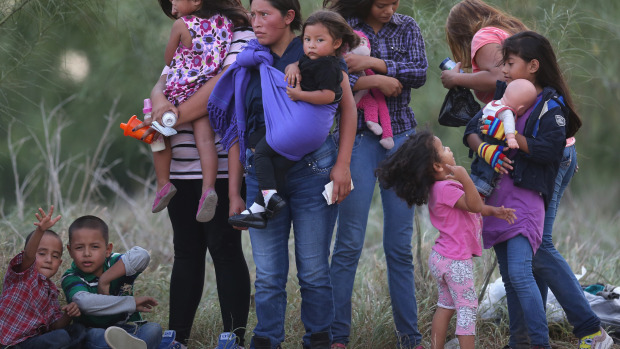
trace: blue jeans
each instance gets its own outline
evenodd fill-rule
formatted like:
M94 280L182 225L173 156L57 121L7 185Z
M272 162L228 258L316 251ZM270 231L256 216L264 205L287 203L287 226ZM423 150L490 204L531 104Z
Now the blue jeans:
M292 222L295 250L295 259L301 294L301 318L306 331L303 339L305 346L310 346L310 334L321 332L330 332L334 314L333 294L329 271L329 261L330 245L337 214L337 205L328 205L322 194L324 187L330 180L330 172L336 160L337 148L331 135L319 149L307 155L288 170L285 183L279 193L287 203L286 207L268 221L265 229L249 229L254 261L256 266L255 297L257 324L254 329L254 336L269 338L274 349L285 339L284 323L287 304L286 286L289 268L289 239ZM246 158L246 171L247 203L251 203L258 192L258 185L253 164L253 155L250 150ZM254 348L254 340L250 346Z
M497 244L494 247L498 260L500 273L505 287L510 326L510 335L509 346L514 349L524 349L534 345L549 347L548 329L545 312L542 301L541 295L533 275L532 266L533 251L528 239L521 234L508 240Z
M61 349L79 347L80 342L85 338L85 329L83 325L79 324L73 324L61 329L55 330L36 336L29 338L15 346L11 346L11 348L28 349L37 349L41 348L52 349Z
M131 324L115 325L122 328L133 336L146 342L148 349L157 349L162 339L162 328L158 323L148 322L141 325ZM104 339L105 328L86 328L86 348L93 349L105 349L110 348Z
M351 174L355 189L350 194L339 206L338 211L339 215L337 233L331 265L331 275L334 287L335 319L332 329L333 341L348 344L351 325L351 299L356 271L364 243L369 211L377 179L374 172L381 162L398 149L410 135L414 135L415 129L394 136L395 147L388 151L379 144L380 137L366 130L356 136L351 162ZM394 191L380 188L384 217L383 244L386 258L389 291L391 298L393 315L400 347L405 348L413 347L420 343L422 338L417 325L417 307L415 293L412 242L414 209L409 207L405 201L397 197Z
M533 271L541 293L544 305L546 304L547 292L549 287L567 315L568 320L574 328L573 333L579 338L589 335L598 331L600 326L600 319L592 310L584 295L579 283L567 262L556 249L552 240L552 230L559 203L565 190L574 174L577 166L575 145L565 148L563 157L555 183L554 193L546 212L542 242L533 260Z

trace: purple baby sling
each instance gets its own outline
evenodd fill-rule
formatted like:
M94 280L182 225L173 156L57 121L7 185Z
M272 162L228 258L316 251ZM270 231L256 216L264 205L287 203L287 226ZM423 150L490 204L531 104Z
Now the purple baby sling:
M278 153L290 160L297 161L307 154L319 148L324 142L332 126L337 104L318 105L300 101L291 101L286 92L287 85L283 73L272 66L273 58L268 48L259 44L257 40L251 40L241 53L237 54L237 59L221 77L210 97L207 108L212 127L222 138L220 142L228 150L238 139L240 146L240 156L242 163L245 159L245 151L247 142L246 131L245 96L250 76L250 69L259 69L260 73L267 142Z

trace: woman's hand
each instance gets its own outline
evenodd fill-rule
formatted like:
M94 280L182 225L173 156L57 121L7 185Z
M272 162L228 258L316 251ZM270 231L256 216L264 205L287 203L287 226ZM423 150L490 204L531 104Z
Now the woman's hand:
M377 88L387 97L395 97L399 96L402 92L403 86L399 80L395 78L377 74L370 77L378 80Z
M349 72L354 73L362 72L367 69L372 69L372 57L349 53L344 56L344 58L348 68Z
M338 162L336 162L332 169L330 173L330 177L333 182L333 189L332 193L333 203L340 203L348 196L351 191L351 177L350 168L347 166Z
M450 89L456 86L458 86L456 80L456 79L460 73L461 66L461 62L458 62L454 68L450 70L443 70L441 73L441 78L442 84L446 89Z
M229 217L240 213L245 210L246 206L245 205L245 201L239 195L235 195L233 196L229 196ZM238 227L234 226L233 228L240 230L246 230L249 228L245 227Z

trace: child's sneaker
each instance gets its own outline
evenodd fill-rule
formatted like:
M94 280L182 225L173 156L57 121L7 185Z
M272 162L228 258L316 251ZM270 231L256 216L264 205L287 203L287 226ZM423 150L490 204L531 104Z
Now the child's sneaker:
M346 349L346 345L341 343L333 343L330 348L333 349Z
M218 197L214 189L211 188L203 193L200 199L196 217L197 222L207 222L213 219L215 213Z
M172 197L176 194L177 190L175 186L169 181L159 192L157 192L152 208L152 213L156 213L164 209L168 204Z
M115 326L112 326L107 328L104 334L104 338L107 344L113 349L147 349L146 343L142 340L138 338L132 336L123 329Z
M608 349L612 347L613 343L613 339L607 334L605 330L601 328L598 332L581 338L579 342L579 349Z
M217 347L214 349L238 349L240 348L236 341L237 337L234 333L230 332L224 332L220 334Z
M172 330L165 330L162 336L162 339L159 346L159 349L180 349L184 347L181 343L175 341L176 333L176 331Z

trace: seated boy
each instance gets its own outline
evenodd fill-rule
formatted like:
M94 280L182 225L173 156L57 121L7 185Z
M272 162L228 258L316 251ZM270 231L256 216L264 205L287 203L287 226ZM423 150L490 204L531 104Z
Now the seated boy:
M77 304L82 314L76 321L86 326L86 348L105 348L108 344L112 349L128 348L153 349L158 347L162 339L162 330L160 324L143 321L139 312L150 312L157 302L153 297L133 297L133 284L138 275L147 267L150 257L147 251L139 247L134 247L124 254L112 253L113 246L108 239L108 225L96 216L82 216L74 221L69 228L69 241L67 248L73 260L72 267L63 274L62 287L67 299Z
M71 303L61 308L58 299L58 290L56 286L50 279L57 272L62 260L62 242L59 236L53 231L49 230L61 217L52 218L54 208L52 205L47 215L43 209L39 208L40 215L35 213L38 222L34 222L36 229L27 236L24 250L12 259L4 278L3 289L0 299L0 347L18 346L22 348L65 348L79 342L79 335L84 333L83 327L77 325L73 327L68 326L72 318L81 315L76 303Z

